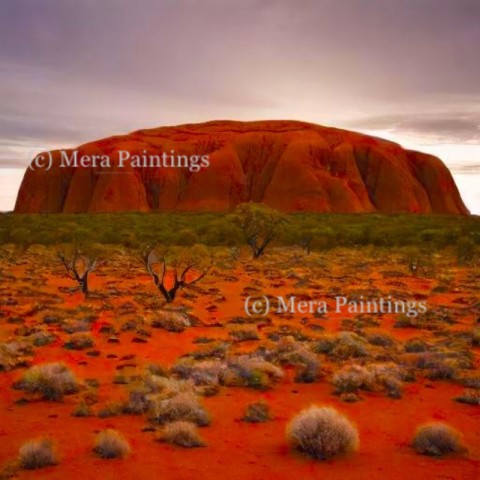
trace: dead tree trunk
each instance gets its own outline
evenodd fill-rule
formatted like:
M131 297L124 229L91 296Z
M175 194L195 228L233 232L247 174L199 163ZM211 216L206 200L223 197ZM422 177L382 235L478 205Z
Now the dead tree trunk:
M78 250L76 247L71 257L67 259L63 252L58 252L58 256L62 262L67 272L67 274L70 278L78 283L78 287L87 299L89 294L88 279L88 275L98 266L97 260L85 255L80 255ZM83 271L79 270L83 265Z
M167 263L164 255L162 259L159 260L155 252L151 250L143 256L143 261L148 272L152 277L156 286L168 304L174 301L178 291L184 287L192 285L199 281L206 276L213 264L213 259L209 266L195 278L187 282L187 274L196 266L192 263L180 268L181 272L180 274L177 266L173 267L171 271L173 276L173 285L169 288L166 287L166 283ZM161 273L157 274L152 266L159 263L161 264Z

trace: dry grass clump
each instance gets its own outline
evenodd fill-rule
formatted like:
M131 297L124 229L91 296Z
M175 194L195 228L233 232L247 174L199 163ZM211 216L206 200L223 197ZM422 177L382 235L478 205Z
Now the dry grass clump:
M285 337L289 337L297 341L302 342L308 341L310 338L298 328L295 327L290 324L282 324L278 325L277 329L268 333L267 336L268 339L275 342L279 341ZM274 301L274 299L271 300Z
M465 451L465 448L462 443L460 435L455 429L448 425L440 422L420 426L416 431L412 443L412 447L420 454L435 456L442 456L449 453L461 453Z
M391 398L401 398L403 384L402 379L402 372L398 366L394 364L373 364L368 366L354 365L349 365L345 366L333 376L332 382L335 387L335 394L341 395L344 394L356 393L360 390L371 391L383 391Z
M312 351L318 354L324 354L326 355L331 353L336 345L336 340L334 336L328 335L323 335L315 340L312 346Z
M32 394L40 394L44 399L56 401L60 401L64 395L77 392L79 388L79 383L72 371L67 366L62 363L45 363L47 364L37 365L32 367L24 373L23 377L19 381L14 384L14 388L25 391Z
M71 334L79 332L86 332L90 331L91 326L90 322L89 322L85 320L67 320L62 323L62 328L64 332Z
M369 355L368 346L368 342L363 338L352 332L340 332L337 338L335 347L330 351L329 355L339 359L344 359L366 357Z
M374 376L372 371L368 367L359 365L349 365L344 367L339 371L334 374L332 382L335 387L335 394L355 393L359 390L371 391L374 387Z
M186 421L175 421L165 425L162 431L157 438L159 441L163 441L172 444L187 448L201 447L205 445L198 431L197 425L194 423Z
M260 423L269 421L272 418L269 405L263 401L248 404L245 413L242 419L243 421L253 423Z
M100 418L108 418L120 415L123 411L123 404L121 404L117 402L107 402L106 404L101 407L97 413L97 417Z
M211 359L224 359L231 345L227 342L214 341L216 342L201 345L198 349L188 353L188 357L198 360Z
M220 378L221 384L227 386L238 386L249 387L261 390L266 390L283 377L283 373L282 369L267 361L259 357L251 357L247 355L242 355L228 359L226 367L221 371Z
M207 426L210 422L210 416L202 404L197 396L190 392L181 392L169 398L165 398L159 395L151 399L148 412L150 420L162 424L178 421L186 421L194 423L200 426Z
M467 376L466 376L460 379L461 384L465 387L467 388L476 389L480 389L480 375L476 375L475 374Z
M28 337L29 340L32 341L32 344L37 347L43 346L47 345L51 343L55 340L55 335L47 331L43 330L39 330Z
M233 341L239 342L248 341L252 341L259 340L259 336L256 328L234 328L229 330L229 334Z
M162 369L148 367L144 375L133 383L128 385L128 398L122 407L123 413L134 414L139 414L146 413L149 409L152 402L156 402L160 398L167 398L172 397L182 392L191 392L193 387L190 381L179 380L165 377Z
M112 429L107 429L102 431L96 436L93 451L100 457L104 459L123 458L127 456L130 452L130 446L127 440L118 432Z
M352 425L348 419L339 413L334 408L328 407L312 406L303 410L292 419L288 425L286 430L287 440L292 448L320 460L327 460L339 454L353 452L358 446L359 442L357 429Z
M189 358L179 360L172 368L171 372L180 378L185 379L191 379L195 385L217 385L219 382L220 373L224 366L222 362L218 360L207 360L199 362L196 362Z
M76 405L71 415L75 417L88 417L93 415L93 413L90 405L83 400Z
M296 367L295 381L299 383L309 383L313 382L318 378L320 367L320 361L316 354L307 348L299 342L295 341L292 337L283 337L276 345L274 349L265 353L265 359L283 365L292 365Z
M24 469L33 469L42 468L55 465L58 463L57 455L52 441L45 438L39 438L41 439L31 440L23 444L20 448L18 458L20 467Z
M88 348L94 347L94 341L91 334L83 332L78 332L70 335L68 341L63 346L68 349L78 350L82 350Z
M397 319L394 324L394 328L421 328L423 324L421 320L420 320L416 317L412 317L407 315L403 313L399 313L401 314L398 314Z
M416 366L420 369L426 370L426 377L431 380L452 380L456 379L458 375L458 371L462 365L459 363L459 358L455 358L444 353L432 353L428 352L423 354L418 358Z
M370 344L375 346L386 347L384 348L392 347L396 344L393 338L387 334L381 332L377 332L370 335L368 335L367 339Z
M455 401L466 404L480 406L480 391L472 389L467 389L459 396L455 398Z
M407 353L416 353L428 351L430 347L429 347L428 343L423 340L419 338L411 338L405 342L404 348Z
M33 352L31 346L24 342L10 341L12 342L0 343L0 371L8 371L18 367L26 366L28 363L27 356L31 356Z
M480 327L477 327L473 329L471 333L471 342L474 347L480 347Z
M155 328L162 328L168 331L178 333L183 332L187 328L191 326L191 323L187 315L181 312L166 310L161 310L156 313L156 318L152 321L151 326Z

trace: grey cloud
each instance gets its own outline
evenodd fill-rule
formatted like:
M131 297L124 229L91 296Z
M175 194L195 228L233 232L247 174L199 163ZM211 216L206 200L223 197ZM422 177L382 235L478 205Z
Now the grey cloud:
M469 174L480 175L480 164L476 163L472 163L470 164L459 164L452 166L450 166L450 170L454 173L459 174Z
M456 113L448 113L442 114L438 113L416 114L393 114L380 116L376 116L359 119L351 123L352 127L377 130L387 130L404 135L411 135L421 138L422 136L433 137L440 143L463 143L480 144L480 113L472 113L458 112Z
M9 142L74 144L113 134L162 125L224 118L235 119L290 118L341 126L362 112L370 112L368 123L440 136L455 141L476 141L475 118L464 114L480 96L480 63L478 59L480 4L477 0L217 0L53 0L1 0L0 5L0 67L2 71L0 125L0 138L5 146ZM436 111L432 106L457 96L463 96L443 112ZM404 111L414 111L418 115L406 117ZM11 153L0 154L1 164Z

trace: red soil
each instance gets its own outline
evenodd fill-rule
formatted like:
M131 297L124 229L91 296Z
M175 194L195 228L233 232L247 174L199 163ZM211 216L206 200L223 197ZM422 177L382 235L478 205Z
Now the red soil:
M480 478L480 408L451 401L464 390L452 382L418 380L407 386L402 399L394 400L375 393L362 394L363 401L347 405L334 395L327 377L313 384L296 384L288 373L281 383L267 392L241 388L222 388L219 395L206 398L205 404L213 419L211 426L199 430L208 447L186 450L154 441L152 433L140 431L147 425L144 417L124 415L105 419L95 417L75 418L70 415L78 400L68 395L63 402L38 401L24 405L14 403L25 395L10 388L12 383L22 374L17 370L0 374L0 465L16 457L19 446L27 440L42 435L51 436L58 444L61 464L38 471L20 471L19 478L65 479L94 478L122 480L133 479L166 478L178 480L226 478L231 479L267 479L318 478L367 480L379 478L389 480L434 478L474 480ZM244 313L240 295L243 287L250 285L253 277L239 270L228 273L237 277L238 281L230 282L217 277L202 281L202 288L217 287L228 301L217 304L218 312L208 312L205 308L213 302L207 294L192 302L193 312L205 325L191 328L181 333L171 333L155 328L145 344L130 343L134 334L126 331L119 336L120 344L110 344L97 329L102 322L115 323L117 307L127 301L139 306L134 293L147 292L154 298L158 294L149 277L141 274L122 280L112 270L105 276L92 276L91 289L101 291L113 280L121 291L132 292L109 300L115 310L103 312L92 328L101 356L92 358L84 353L64 350L62 341L36 349L33 363L61 360L70 365L80 379L95 378L100 382L99 403L124 398L125 386L111 384L119 366L132 363L141 367L150 361L169 366L181 355L199 347L191 342L198 336L224 338L228 337L226 328L206 326ZM360 433L360 446L358 452L326 462L312 461L289 451L285 438L285 425L294 414L313 403L333 405L356 424ZM416 426L432 420L446 421L462 433L470 451L464 456L454 456L439 460L418 455L408 446ZM124 460L100 460L91 451L94 434L103 428L114 428L124 434L132 446L132 454ZM262 399L269 401L275 420L264 424L251 424L239 421L247 404ZM1 323L0 342L10 338L16 325L6 324L5 319L29 311L33 300L19 296L17 307L1 306L5 316ZM416 329L392 329L393 319L387 317L382 325L382 331L402 340L420 334ZM57 295L58 286L71 287L71 280L49 274L40 291ZM86 301L78 294L63 294L65 310L82 304L100 307L103 301L93 298ZM411 292L429 294L433 281L403 278ZM440 304L465 296L465 290L454 294L432 296L429 301ZM331 332L340 331L340 316L331 315L321 323ZM292 292L294 282L285 279L283 287L265 287L266 291L278 294ZM18 279L26 278L24 264L11 273ZM28 285L28 280L20 280L11 288L19 292ZM468 316L461 319L460 326L470 327L474 317ZM240 347L247 350L259 344L247 342ZM28 325L39 320L35 314L28 317ZM121 357L134 354L134 359L121 361ZM379 278L377 284L385 287L385 281ZM116 354L117 358L106 358L106 354Z

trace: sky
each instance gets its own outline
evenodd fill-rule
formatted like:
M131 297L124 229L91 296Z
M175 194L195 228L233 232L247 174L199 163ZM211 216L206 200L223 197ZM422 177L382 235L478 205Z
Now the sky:
M225 119L240 120L293 119L360 131L396 141L406 147L438 155L452 171L465 203L472 213L480 214L480 70L478 47L480 43L480 0L82 0L0 0L0 210L12 210L25 167L40 150L71 147L103 137L151 127Z

